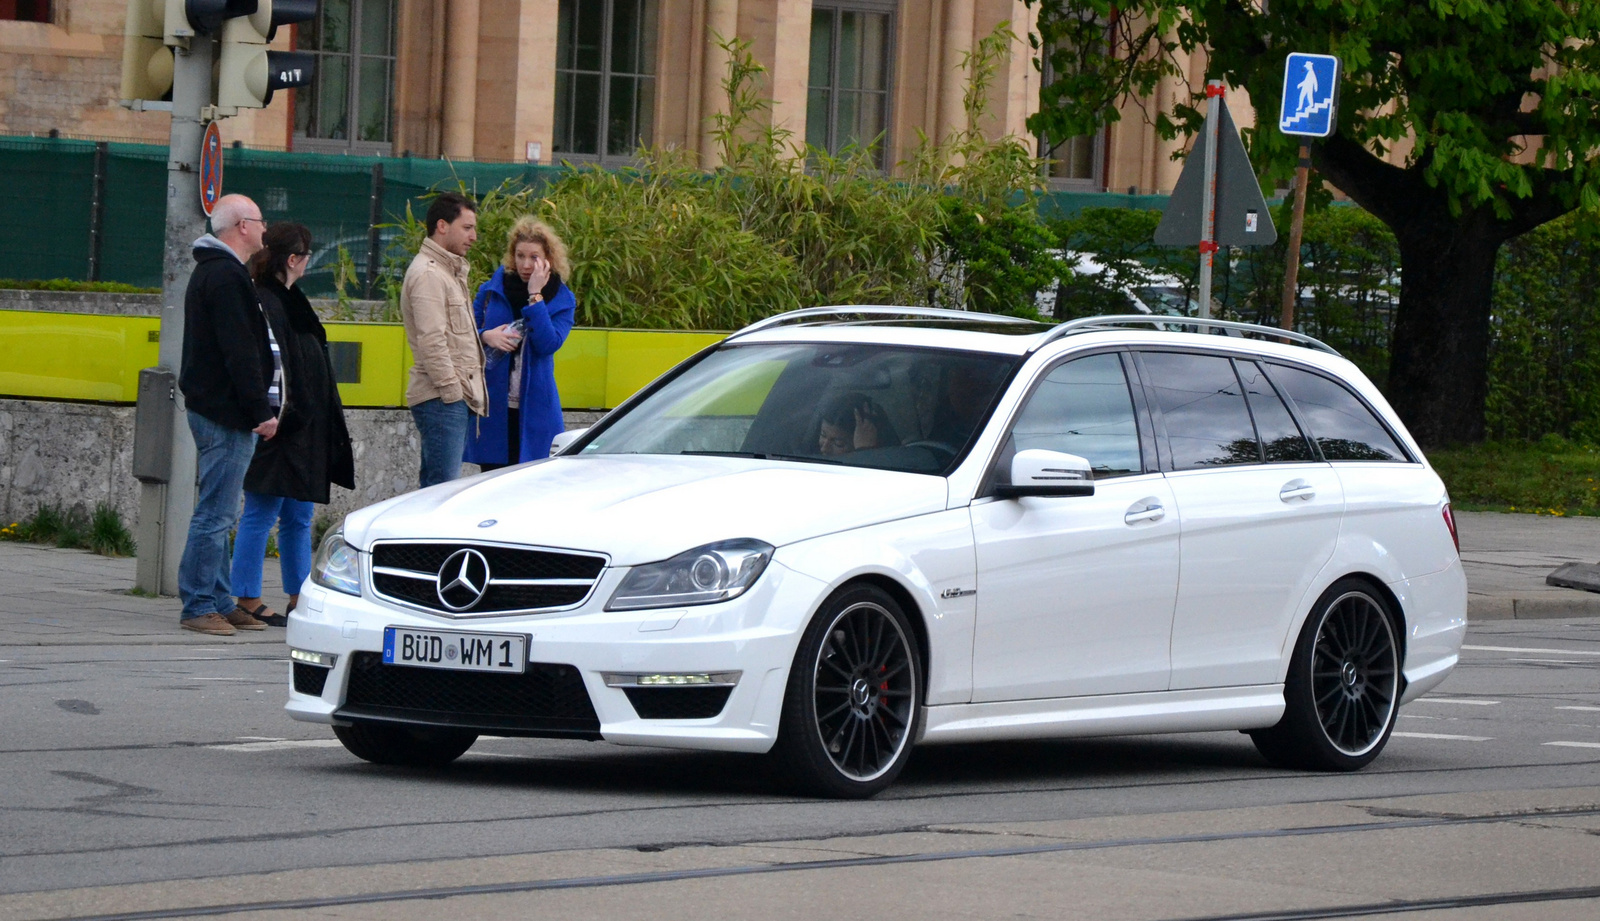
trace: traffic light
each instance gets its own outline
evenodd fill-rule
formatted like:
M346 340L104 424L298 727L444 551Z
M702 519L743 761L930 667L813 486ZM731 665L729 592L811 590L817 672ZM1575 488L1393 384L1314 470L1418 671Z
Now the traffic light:
M208 35L217 35L225 22L236 17L249 16L256 13L260 7L271 6L266 0L168 0L169 4L183 4L186 22L198 33Z
M174 68L173 53L166 40L168 7L175 6L181 23L182 6L166 0L129 0L125 26L120 99L156 101L168 98L172 87Z
M316 58L310 53L270 51L267 46L274 38L279 26L305 21L316 17L319 0L258 0L252 13L228 19L222 28L217 104L221 109L260 108L270 103L275 90L309 85ZM187 0L192 5L199 2L240 4L244 0Z

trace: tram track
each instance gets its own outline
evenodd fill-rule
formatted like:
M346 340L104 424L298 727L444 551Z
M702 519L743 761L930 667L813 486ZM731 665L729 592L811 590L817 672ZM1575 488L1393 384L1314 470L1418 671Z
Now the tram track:
M155 921L191 917L214 917L268 911L299 911L480 896L595 889L789 873L875 868L967 860L981 860L1128 849L1388 832L1600 816L1600 805L1568 808L1540 809L1482 815L1438 815L1387 821L1082 841L1059 841L997 847L679 869L581 877L562 877L455 886L444 886L274 900L257 900L87 915L60 916L47 921ZM1487 893L1274 911L1183 917L1169 921L1296 921L1554 901L1600 899L1600 886Z

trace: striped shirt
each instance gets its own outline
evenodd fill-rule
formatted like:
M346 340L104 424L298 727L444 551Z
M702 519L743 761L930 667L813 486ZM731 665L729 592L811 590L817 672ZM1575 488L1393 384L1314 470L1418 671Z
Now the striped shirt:
M283 404L285 387L281 349L264 310L258 302L258 309L262 310L263 319L266 323L268 340L273 359L274 371L267 395L269 404L275 414L280 410Z

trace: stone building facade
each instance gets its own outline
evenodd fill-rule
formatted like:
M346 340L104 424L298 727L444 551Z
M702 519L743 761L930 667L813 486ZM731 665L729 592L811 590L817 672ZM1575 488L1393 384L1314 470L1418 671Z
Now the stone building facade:
M322 0L318 20L283 31L276 45L318 54L317 85L283 95L265 110L245 112L223 124L224 139L259 148L502 161L571 159L625 164L638 143L671 144L715 161L710 118L727 107L720 86L727 65L721 37L744 39L768 74L763 88L774 124L834 151L862 139L882 138L880 158L887 169L908 153L921 133L937 137L964 128L962 56L1004 21L1020 36L992 91L985 133L1027 135L1025 120L1037 108L1040 77L1025 37L1034 15L1022 0ZM0 0L0 134L43 134L165 142L168 117L160 111L133 112L117 104L126 0ZM1051 147L1053 185L1084 190L1163 192L1172 189L1182 164L1172 161L1175 144L1159 140L1140 107L1130 106L1123 120L1093 137L1069 139ZM1175 80L1157 90L1156 105L1166 105L1188 87ZM1239 122L1252 120L1243 95L1229 99ZM1188 81L1198 86L1202 63L1196 60Z

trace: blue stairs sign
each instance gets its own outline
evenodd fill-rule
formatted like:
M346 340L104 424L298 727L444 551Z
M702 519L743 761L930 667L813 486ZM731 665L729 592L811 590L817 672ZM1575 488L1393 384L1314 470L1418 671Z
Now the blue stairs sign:
M1286 63L1285 80L1278 128L1285 134L1310 137L1326 137L1333 133L1336 121L1340 63L1337 57L1323 54L1291 53Z

